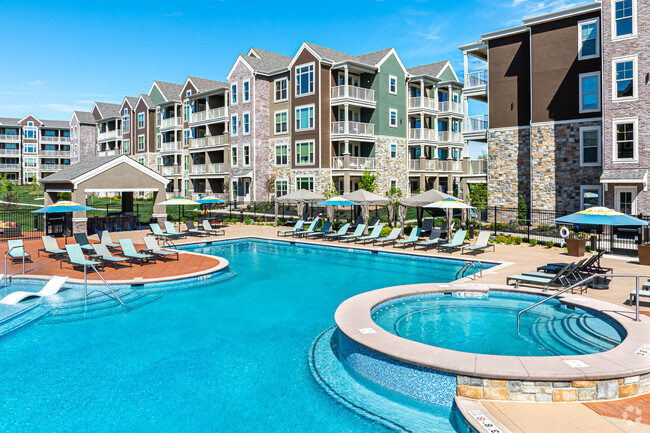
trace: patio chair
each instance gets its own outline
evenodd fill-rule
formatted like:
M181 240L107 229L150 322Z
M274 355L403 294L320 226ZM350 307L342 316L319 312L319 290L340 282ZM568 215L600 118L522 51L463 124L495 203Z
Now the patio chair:
M302 230L304 224L304 220L298 220L292 229L283 230L279 230L276 234L280 237L282 236L284 237L292 235L292 234Z
M8 256L11 258L12 264L20 263L24 260L26 262L31 262L31 255L24 250L24 245L22 239L18 239L14 240L8 240L8 246L7 244L8 252Z
M89 260L85 258L84 253L80 245L78 244L68 244L64 246L67 252L67 258L60 261L60 268L62 268L62 264L65 262L69 263L73 265L73 267L78 266L83 268L85 274L87 266L95 267L95 269L98 267L103 270L105 265L100 261Z
M466 250L472 251L476 253L480 251L482 252L486 249L492 247L495 252L495 245L489 243L490 238L491 234L487 231L481 231L479 234L477 239L474 245L467 246L461 247L461 255Z
M178 236L178 238L185 238L186 234L178 232L176 230L173 223L169 221L164 222L166 233Z
M362 236L357 239L355 239L355 242L363 242L361 243L373 242L378 239L384 226L384 224L377 224L375 226L370 234L366 236Z
M437 228L431 230L431 232L429 236L428 240L424 241L416 242L414 246L414 250L418 247L423 247L426 251L430 247L437 246L441 241L441 230Z
M305 237L319 237L331 232L332 223L330 222L324 222L323 225L320 230L305 234Z
M37 292L19 291L14 292L4 297L0 302L3 304L14 305L26 299L34 297L44 297L53 295L61 291L62 287L69 278L65 276L54 276L48 280L48 281L42 289Z
M373 229L374 231L374 227L380 222L380 217L378 216L374 216L370 221L368 225L368 229ZM382 225L383 226L386 224Z
M520 284L531 285L542 285L546 291L550 287L565 287L570 284L565 275L570 267L573 266L573 263L569 263L559 272L553 276L546 277L534 276L519 274L506 277L506 284L510 285L510 281L515 281L515 288L518 289Z
M99 239L100 237L100 243L104 245L108 248L113 250L119 248L119 244L113 242L109 231L104 230L100 232Z
M363 224L363 216L361 215L357 215L357 216L354 223L351 226L352 229L356 229L357 228L359 224Z
M140 253L147 252L155 256L163 259L165 263L167 258L171 259L174 255L176 260L179 260L179 255L177 251L170 251L161 249L158 243L154 237L145 236L143 239L146 248L140 250Z
M145 263L150 263L152 260L155 264L155 256L148 254L142 254L137 252L131 240L129 239L120 239L119 241L122 251L122 255L131 261L137 261L141 266Z
M417 227L418 228L412 228L408 238L407 239L397 240L395 242L395 246L403 245L405 249L407 245L415 244L419 239L419 237L421 232L421 228Z
M307 230L298 231L292 234L295 236L300 237L314 232L318 224L318 220L315 220L311 222L311 223L307 229Z
M97 243L92 245L95 251L100 257L101 261L103 262L104 266L108 263L112 264L115 269L117 269L118 265L122 263L131 267L130 261L125 258L121 257L117 257L113 256L106 245L101 243Z
M55 259L59 259L63 257L67 254L66 250L59 248L58 244L55 238L49 235L47 236L43 236L41 237L43 244L43 248L39 249L37 253L40 256L41 251L45 252L49 257L53 257Z
M426 234L432 231L434 223L434 219L432 218L424 218L422 222L422 227L421 234Z
M339 232L326 234L323 237L323 239L328 240L333 240L340 237L345 235L350 227L350 223L346 223L342 225L338 231Z
M187 229L185 233L190 234L188 235L203 236L210 236L210 232L209 234L206 230L199 229L194 225L194 221L190 219L187 219L185 224L186 224Z
M166 241L172 241L180 238L179 237L179 236L168 233L163 232L158 223L151 223L153 224L149 224L150 228L156 239Z
M394 243L399 237L401 233L401 228L393 228L389 234L388 236L378 238L374 242L383 246L387 243Z
M76 241L80 246L83 252L88 253L92 253L94 250L90 243L89 239L85 233L74 233L74 237Z
M205 231L209 234L213 234L216 236L221 235L225 235L225 230L221 228L213 228L210 223L206 218L202 222L202 226L204 230Z
M352 240L354 240L361 237L362 236L365 229L365 224L359 224L356 228L354 232L352 234L348 235L341 236L339 239L347 241Z
M451 251L461 248L465 243L466 230L460 230L455 233L453 238L451 242L445 244L441 244L437 246L438 251L442 250Z
M449 239L450 232L451 233L453 233L454 225L455 227L455 223L453 220L449 225L448 221L444 221L441 226L441 235L447 239Z

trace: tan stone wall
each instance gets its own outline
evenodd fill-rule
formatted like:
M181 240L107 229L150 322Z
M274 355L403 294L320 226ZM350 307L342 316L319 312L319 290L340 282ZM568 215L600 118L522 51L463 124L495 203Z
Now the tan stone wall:
M488 160L487 181L490 206L509 207L517 207L518 198L521 193L527 201L530 195L530 130L527 126L521 128L495 129L488 131Z

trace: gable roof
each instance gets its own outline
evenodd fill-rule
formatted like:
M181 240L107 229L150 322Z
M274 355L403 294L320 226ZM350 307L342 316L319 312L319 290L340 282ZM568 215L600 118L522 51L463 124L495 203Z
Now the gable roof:
M16 118L0 118L0 125L4 126L19 127L19 123L20 119Z
M159 81L154 81L152 87L156 86L159 90L164 99L168 102L181 102L180 94L182 90L183 86L179 84Z
M139 98L126 96L122 104L123 106L124 102L127 102L132 109L136 107Z
M448 62L446 59L445 61L437 62L425 65L418 66L406 69L411 75L416 76L426 75L437 78L439 74L443 71Z
M155 105L153 101L149 95L147 94L141 94L139 98L139 100L142 100L148 108L154 109L155 107Z
M332 62L333 63L352 62L370 67L371 68L378 68L381 63L385 60L390 53L395 51L392 47L373 52L355 56L328 48L317 45L306 41L302 46L307 48L323 60Z
M95 106L97 109L102 119L112 118L120 116L120 111L121 105L117 104L101 102L95 102Z
M74 111L72 116L76 116L77 119L80 124L95 124L96 122L91 112L79 111Z
M188 80L193 84L197 91L197 93L202 93L211 91L223 88L224 89L228 89L228 84L223 82L189 76L187 80Z
M382 60L386 57L386 55L394 48L387 48L385 49L366 54L361 55L356 58L361 62L371 65L376 65Z
M250 48L248 55L242 57L256 72L269 73L276 72L287 68L293 58L268 51L255 48Z
M70 127L69 122L67 121L53 120L42 120L42 127L59 128L64 128L69 129Z

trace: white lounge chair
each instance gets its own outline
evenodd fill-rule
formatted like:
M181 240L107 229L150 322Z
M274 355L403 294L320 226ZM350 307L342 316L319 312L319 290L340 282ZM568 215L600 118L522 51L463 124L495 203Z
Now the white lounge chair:
M16 291L3 298L0 302L2 304L9 304L13 305L31 297L44 297L53 295L59 292L69 277L53 276L39 292Z

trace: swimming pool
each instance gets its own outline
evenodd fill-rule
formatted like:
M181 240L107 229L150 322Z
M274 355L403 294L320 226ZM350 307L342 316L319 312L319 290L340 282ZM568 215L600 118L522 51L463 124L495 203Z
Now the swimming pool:
M344 408L328 396L312 378L307 360L312 341L333 323L334 312L340 303L355 294L392 285L452 280L464 262L310 247L270 241L242 240L190 248L194 251L228 258L235 277L215 283L209 279L190 290L172 290L184 286L175 282L161 286L152 301L125 313L98 316L91 320L64 322L49 316L1 337L0 394L4 403L0 407L0 431L145 431L244 431L377 432L384 428Z
M517 330L517 312L545 298L536 295L495 291L474 293L475 297L461 297L456 295L439 293L406 297L392 300L377 306L372 312L372 319L385 330L403 338L434 346L457 351L483 354L517 356L543 356L580 355L607 351L618 345L625 337L625 332L620 326L600 314L586 309L569 306L555 299L546 302L528 311L521 316L521 330Z

